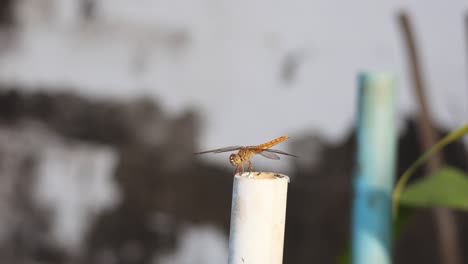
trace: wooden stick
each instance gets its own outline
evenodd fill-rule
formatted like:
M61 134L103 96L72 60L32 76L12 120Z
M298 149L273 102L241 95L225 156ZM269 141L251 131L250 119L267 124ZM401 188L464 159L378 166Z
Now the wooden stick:
M411 76L417 101L420 109L419 114L419 134L420 143L424 151L428 149L437 142L438 138L436 131L432 125L429 107L427 103L419 59L416 46L408 16L403 11L399 16L399 22L407 48L409 59ZM447 209L434 209L434 214L439 237L441 263L450 264L461 264L461 258L457 236L457 229L455 216ZM426 169L428 174L437 170L443 165L443 160L440 153L435 153L428 161Z

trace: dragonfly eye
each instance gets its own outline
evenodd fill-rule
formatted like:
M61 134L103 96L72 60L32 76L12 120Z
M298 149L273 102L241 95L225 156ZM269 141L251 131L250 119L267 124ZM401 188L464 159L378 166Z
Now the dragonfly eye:
M230 163L234 166L237 166L238 164L237 159L237 155L235 154L231 154L229 158Z

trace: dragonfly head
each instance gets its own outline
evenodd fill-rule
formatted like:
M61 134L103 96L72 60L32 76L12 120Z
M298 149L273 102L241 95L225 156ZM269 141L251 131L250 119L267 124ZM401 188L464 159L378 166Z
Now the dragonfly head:
M234 166L235 166L239 165L242 161L239 155L237 154L231 154L229 158L230 163Z

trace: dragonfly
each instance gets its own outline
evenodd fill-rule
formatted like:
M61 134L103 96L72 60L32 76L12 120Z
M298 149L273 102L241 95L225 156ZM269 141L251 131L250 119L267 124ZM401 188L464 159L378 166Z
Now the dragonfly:
M297 156L275 149L270 148L288 139L288 136L282 136L280 137L260 145L252 146L232 146L221 148L205 151L194 153L194 155L210 153L221 153L239 150L238 152L230 155L229 160L230 164L236 167L235 175L236 174L244 173L244 165L248 163L248 168L249 174L252 172L253 168L250 160L254 155L259 154L264 157L275 160L279 160L280 158L277 154L287 155L288 156L297 157Z

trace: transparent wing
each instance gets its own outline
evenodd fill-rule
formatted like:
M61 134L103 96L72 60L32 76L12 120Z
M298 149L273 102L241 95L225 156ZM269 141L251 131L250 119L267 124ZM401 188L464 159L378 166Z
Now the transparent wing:
M198 154L213 153L219 153L238 150L243 147L241 146L230 146L228 147L222 148L211 150L205 151L194 153L192 154L196 155Z
M262 151L264 152L268 152L275 153L279 154L286 155L294 157L298 157L296 155L290 154L279 150L273 149L266 149Z
M258 154L262 155L262 156L270 159L279 160L280 158L280 157L274 153L270 152L263 151Z

